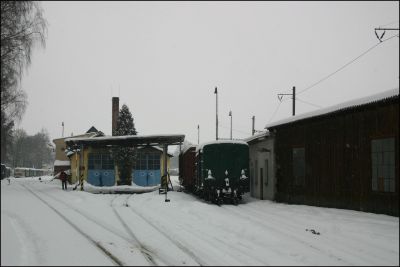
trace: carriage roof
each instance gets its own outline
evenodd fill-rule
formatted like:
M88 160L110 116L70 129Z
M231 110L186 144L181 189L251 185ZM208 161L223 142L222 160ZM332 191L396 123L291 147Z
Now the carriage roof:
M237 144L244 145L248 146L247 142L246 142L242 140L213 140L215 141L206 142L199 145L196 149L196 153L200 151L206 146L210 145L225 144Z

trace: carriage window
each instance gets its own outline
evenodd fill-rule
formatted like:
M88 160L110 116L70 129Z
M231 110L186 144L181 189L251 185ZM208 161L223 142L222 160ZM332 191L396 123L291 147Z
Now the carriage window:
M294 184L297 185L304 185L305 183L305 151L304 147L300 147L298 148L293 148L293 170Z
M395 142L394 138L386 138L384 139L375 139L371 141L371 149L372 171L372 191L391 192L395 192Z

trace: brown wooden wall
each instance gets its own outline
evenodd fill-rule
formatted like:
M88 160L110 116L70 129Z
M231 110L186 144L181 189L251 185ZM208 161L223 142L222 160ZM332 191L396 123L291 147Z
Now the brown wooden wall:
M269 129L275 137L275 151L277 186L276 200L282 202L358 210L399 216L399 104L398 97L383 102L365 105L361 107L334 113L317 118L313 118L275 127ZM372 191L371 140L377 138L385 138L388 137L395 137L395 193ZM305 147L305 185L297 185L293 184L292 159L292 148L301 146Z

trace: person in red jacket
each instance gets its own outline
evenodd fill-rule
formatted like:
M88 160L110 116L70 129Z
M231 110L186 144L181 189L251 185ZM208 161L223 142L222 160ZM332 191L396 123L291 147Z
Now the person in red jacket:
M63 171L61 171L60 175L60 179L62 182L62 189L65 190L63 189L67 190L67 174Z

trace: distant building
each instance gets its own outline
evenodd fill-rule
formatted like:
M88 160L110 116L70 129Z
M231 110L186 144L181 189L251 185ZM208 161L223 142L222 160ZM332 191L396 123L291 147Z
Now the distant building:
M54 171L54 175L62 171L62 170L66 171L70 169L71 165L70 160L66 153L66 148L65 139L73 137L87 137L94 136L98 134L98 132L96 128L92 126L85 134L54 139L53 138L53 142L55 145L55 152Z
M164 146L167 151L168 145L178 145L182 143L184 139L184 135L162 135L140 136L136 135L120 136L115 136L119 114L119 97L112 97L112 123L111 128L112 136L105 136L93 126L83 135L75 136L53 140L57 148L56 160L59 160L58 164L66 164L60 165L71 170L71 182L74 183L82 179L95 186L111 186L118 185L120 180L118 169L112 157L111 150L111 146L130 147L135 147L137 154L137 160L132 163L133 167L132 172L132 182L140 186L151 186L161 184L161 176L166 176L172 155L166 151L164 158Z
M110 146L114 145L123 146L136 147L137 155L137 160L133 162L132 177L132 182L137 185L144 186L152 186L160 184L161 178L164 174L164 163L169 168L171 154L167 153L167 160L165 161L163 155L163 150L154 144L166 142L177 137L173 136L142 136L133 135L129 136L111 136L68 138L66 142L69 148L75 147L78 152L71 155L71 159L72 183L78 182L78 177L81 177L89 183L96 186L111 186L118 185L120 179L117 166L116 167L111 155ZM171 141L172 145L179 141L183 140L184 136L179 136L176 142Z
M262 199L274 200L275 196L276 186L274 164L274 140L270 135L268 131L256 134L243 140L249 144L249 153L250 183L250 195L255 198Z
M296 116L267 125L266 127L274 138L275 148L275 161L277 185L276 200L282 202L348 209L388 214L398 216L399 212L399 88L344 103L339 105Z

